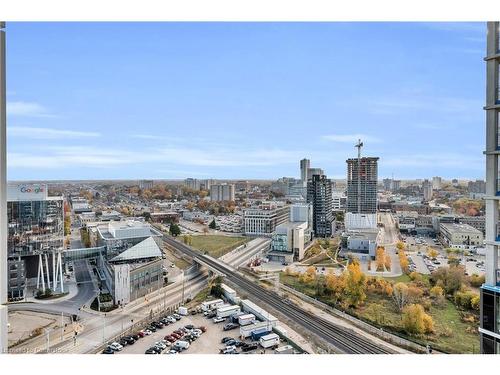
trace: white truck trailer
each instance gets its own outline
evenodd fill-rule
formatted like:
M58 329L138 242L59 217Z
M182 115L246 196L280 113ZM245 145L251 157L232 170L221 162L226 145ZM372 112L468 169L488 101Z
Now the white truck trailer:
M214 300L202 302L201 307L203 311L206 311L211 310L220 306L224 304L224 301L221 299L217 299L215 300Z
M240 326L240 337L245 338L251 337L253 332L262 328L265 327L270 331L271 331L272 327L270 326L268 322L259 322L244 326Z
M241 312L240 306L238 305L230 305L232 306L218 307L216 311L217 313L217 317L225 318L230 316Z
M243 326L251 324L255 322L256 318L254 314L246 314L238 316L238 322L240 326Z
M274 333L271 333L264 336L260 337L259 342L260 346L264 348L265 349L270 348L274 348L278 347L280 340L278 335Z

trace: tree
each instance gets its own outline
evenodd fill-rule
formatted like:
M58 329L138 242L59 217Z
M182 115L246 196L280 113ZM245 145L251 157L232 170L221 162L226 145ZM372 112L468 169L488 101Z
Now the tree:
M431 280L433 285L441 286L445 290L446 294L452 295L461 288L465 280L465 270L461 265L456 267L441 267L434 271L431 275Z
M380 246L379 246L376 251L376 271L379 272L383 272L385 268L385 251L384 247Z
M406 332L410 334L415 334L432 333L434 330L434 324L432 319L429 315L425 313L424 309L421 305L417 304L411 304L404 308L402 316L402 320L403 326Z
M431 247L428 247L427 254L430 258L436 258L439 254L439 252L435 249Z
M336 303L342 300L343 295L345 287L345 278L341 276L338 276L332 273L328 273L325 278L325 287L326 291L329 295L334 301Z
M365 292L367 280L366 281L366 276L361 270L359 263L350 263L344 273L343 277L345 277L345 287L344 291L345 297L345 301L348 307L356 307L363 302L366 298L366 294Z
M385 257L384 265L386 270L389 271L391 270L391 258L389 254L386 254Z
M445 299L444 295L444 291L442 287L438 286L435 286L431 288L429 292L430 296L435 302L438 305L442 305Z
M216 228L216 222L214 218L209 225L209 228L215 230Z
M316 268L313 266L311 266L307 268L305 272L303 272L299 278L299 281L306 284L310 283L316 280Z
M366 312L368 316L372 317L373 321L378 324L384 324L385 322L385 317L384 310L382 305L377 303L372 303L366 308Z
M399 259L402 270L404 273L408 273L409 271L409 262L404 252L405 251L400 251L398 254Z
M412 285L411 284L408 288L408 299L409 303L419 303L422 298L424 293L422 289L416 286Z
M215 283L211 288L211 292L209 293L215 297L220 298L223 294L223 290L220 283Z
M398 241L396 245L396 247L398 250L399 251L403 251L405 249L405 245L404 242L400 241Z
M66 213L64 219L64 235L67 236L71 234L71 217L69 213Z
M180 228L177 224L173 223L169 225L171 226L170 227L169 232L171 236L175 237L181 234L181 232Z
M401 312L408 302L408 287L405 283L399 282L393 286L393 292L392 297L397 309Z
M192 236L190 235L184 235L183 238L183 243L190 246L192 245Z
M469 277L469 281L472 287L479 287L483 285L485 282L485 276L483 275L480 276L476 274L474 274Z

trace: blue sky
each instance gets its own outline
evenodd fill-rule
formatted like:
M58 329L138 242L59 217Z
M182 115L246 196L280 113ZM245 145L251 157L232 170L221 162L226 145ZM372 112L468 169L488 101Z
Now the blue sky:
M365 142L364 155L380 157L379 177L424 178L440 175L446 178L483 178L485 63L485 25L479 23L104 23L8 23L8 77L8 178L12 180L40 179L233 178L274 178L299 175L299 159L309 157L313 167L322 167L331 178L346 178L346 158L355 156L354 141L360 136Z

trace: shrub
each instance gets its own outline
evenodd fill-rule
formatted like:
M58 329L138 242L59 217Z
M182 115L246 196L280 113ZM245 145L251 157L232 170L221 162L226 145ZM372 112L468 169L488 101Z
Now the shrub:
M418 273L414 271L410 273L409 276L412 281L422 281L422 276Z
M417 304L413 304L406 306L403 310L402 321L405 331L410 334L415 334L432 333L434 330L434 324L431 316L425 313L424 309L421 305Z
M454 296L454 302L456 306L464 309L467 310L473 309L472 301L474 297L479 298L479 295L470 291L457 291ZM479 303L476 299L474 302L479 307Z
M480 309L480 297L478 294L471 299L471 308L477 311L481 310Z
M484 284L485 280L485 276L484 275L480 276L476 274L473 274L473 275L469 277L469 281L472 287L480 287Z

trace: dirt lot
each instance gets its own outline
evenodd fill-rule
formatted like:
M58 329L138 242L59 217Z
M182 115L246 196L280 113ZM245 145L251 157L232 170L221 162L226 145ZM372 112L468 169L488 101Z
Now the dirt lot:
M238 339L239 335L239 328L228 331L223 331L224 322L216 324L210 319L205 318L202 313L197 315L189 315L176 322L161 329L149 336L142 338L134 344L129 346L124 347L122 351L116 354L142 354L156 342L160 340L177 329L189 324L191 324L197 327L204 326L208 329L200 338L193 342L187 350L180 354L218 354L220 349L224 347L220 340L225 337L230 337ZM252 353L259 353L263 350L260 347ZM267 350L267 353L273 353L273 350ZM251 340L245 340L247 343ZM162 353L165 353L169 350L166 350Z

